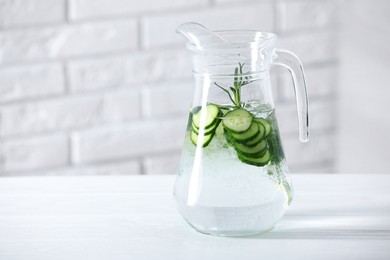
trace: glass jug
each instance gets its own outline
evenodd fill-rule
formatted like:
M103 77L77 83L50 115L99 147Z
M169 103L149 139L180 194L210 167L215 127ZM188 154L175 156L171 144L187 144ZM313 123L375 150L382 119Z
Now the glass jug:
M190 111L180 163L174 189L174 197L179 211L186 221L196 230L202 233L223 236L241 236L257 234L272 229L275 224L284 214L292 200L293 190L287 174L289 173L280 139L270 80L269 70L273 64L285 66L291 73L296 96L300 139L303 143L308 141L308 105L305 79L302 65L297 56L288 51L275 49L276 34L254 31L223 31L211 32L199 24L188 23L180 26L176 31L187 38L186 45L192 55L195 91Z

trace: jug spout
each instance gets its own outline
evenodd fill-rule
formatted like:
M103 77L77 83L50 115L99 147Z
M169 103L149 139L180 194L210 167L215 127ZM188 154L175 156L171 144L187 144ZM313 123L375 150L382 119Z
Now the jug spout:
M189 44L191 44L195 46L199 49L203 49L208 45L211 43L215 42L220 43L226 43L227 41L219 35L209 30L204 26L198 23L193 22L190 22L182 24L176 29L176 32L180 34L186 38Z

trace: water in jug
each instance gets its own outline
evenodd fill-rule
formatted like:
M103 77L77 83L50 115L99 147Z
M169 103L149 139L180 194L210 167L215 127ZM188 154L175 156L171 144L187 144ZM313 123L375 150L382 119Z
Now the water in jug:
M308 103L306 86L302 63L291 51L275 49L277 36L272 33L245 30L239 31L230 30L211 32L202 25L194 23L185 23L176 30L187 39L186 46L191 53L195 83L193 100L189 112L189 116L181 158L174 189L174 198L179 211L185 220L196 230L202 233L221 236L243 236L257 234L272 229L277 221L282 217L292 201L293 189L288 176L289 172L280 138L269 73L272 65L282 65L291 72L296 99L300 140L304 142L308 141Z

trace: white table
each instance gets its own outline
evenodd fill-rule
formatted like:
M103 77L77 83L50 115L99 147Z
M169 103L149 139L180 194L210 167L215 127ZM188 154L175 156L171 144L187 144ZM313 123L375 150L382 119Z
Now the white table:
M197 259L268 259L301 259L390 259L390 175L331 175L299 175L292 175L295 188L295 197L291 208L273 231L259 236L240 238L224 238L205 235L196 232L186 224L176 210L171 197L174 176L119 176L0 178L0 259L56 260L65 259L79 260L100 259L138 259Z

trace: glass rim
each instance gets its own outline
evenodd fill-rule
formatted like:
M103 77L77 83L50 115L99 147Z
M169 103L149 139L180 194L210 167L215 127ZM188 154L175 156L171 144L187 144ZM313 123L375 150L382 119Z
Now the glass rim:
M205 52L221 50L232 50L245 48L254 49L258 49L261 47L267 46L273 43L277 40L277 36L275 33L256 30L217 30L213 31L224 38L244 38L244 37L248 38L248 41L241 41L237 42L233 41L229 42L218 42L212 43L205 47L206 48L201 48L190 42L186 42L186 46L189 50L197 52Z

